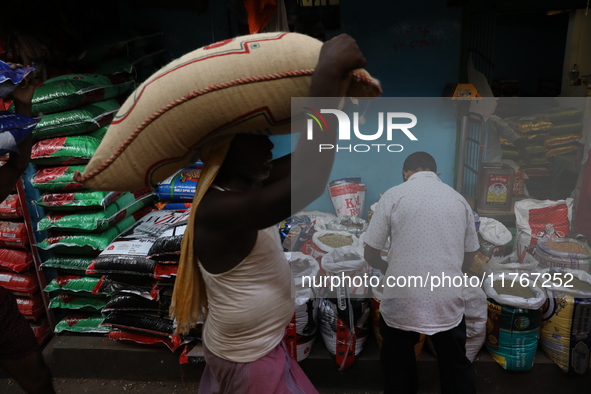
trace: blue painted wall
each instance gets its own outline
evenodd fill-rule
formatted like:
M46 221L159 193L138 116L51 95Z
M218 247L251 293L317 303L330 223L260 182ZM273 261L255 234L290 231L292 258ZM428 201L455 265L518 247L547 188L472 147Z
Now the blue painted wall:
M393 2L385 0L376 0L365 2L341 2L341 31L330 31L331 36L347 33L356 39L368 62L367 70L376 78L381 81L384 97L441 97L445 86L449 82L457 82L459 77L461 8L448 8L443 1L432 0L417 2ZM418 142L403 141L404 150L400 153L388 153L338 154L333 169L331 179L360 176L367 187L364 219L370 206L378 200L380 193L401 182L401 170L405 157L416 151L426 151L433 155L439 166L438 170L443 181L452 185L454 174L456 124L454 118L438 124L433 123L423 116L416 127L422 130L417 134ZM309 208L334 213L334 209L327 192L309 206ZM277 153L281 154L289 150L289 138L278 137L274 139Z
M382 83L384 97L440 97L447 82L458 82L459 73L461 9L457 7L448 8L443 1L429 0L418 2L394 2L386 0L373 0L364 2L341 1L341 30L327 31L328 38L345 32L356 39L368 62L368 71ZM367 153L363 156L339 154L335 162L331 179L360 176L367 187L366 202L363 218L371 205L379 199L379 194L399 183L402 164L407 155L416 151L426 151L432 154L438 162L442 180L449 184L453 181L456 129L454 121L437 124L426 123L430 126L421 130L418 142L404 143L404 151L400 153ZM228 15L225 3L212 1L208 12L201 14L188 11L153 9L134 10L130 7L121 9L122 17L133 26L159 29L164 32L164 41L171 57L174 58L199 47L238 34L228 30ZM282 156L291 150L290 137L275 137L275 156ZM309 206L310 209L335 212L327 193Z

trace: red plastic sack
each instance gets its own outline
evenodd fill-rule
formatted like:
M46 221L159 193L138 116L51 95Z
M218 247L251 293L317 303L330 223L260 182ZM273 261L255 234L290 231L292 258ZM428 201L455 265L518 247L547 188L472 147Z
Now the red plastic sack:
M21 204L17 194L10 194L4 201L0 203L0 219L10 219L19 218L23 216Z
M44 315L45 313L44 303L40 293L38 293L31 298L27 297L16 297L17 306L21 314L30 319L35 320Z
M178 335L165 336L155 335L139 332L133 332L121 330L113 330L108 335L109 339L117 341L130 342L145 345L166 346L174 353L179 347L185 343Z
M0 272L0 286L5 288L14 292L16 296L27 296L31 297L39 290L39 286L37 278L35 272L29 272L22 274L13 273L7 272Z
M568 197L566 200L544 200L526 199L515 202L514 208L516 219L517 235L516 239L517 243L517 250L521 262L524 251L532 254L538 239L543 238L554 239L567 237L569 233L572 221L573 199Z
M51 334L51 327L47 319L42 319L38 322L35 322L30 324L31 327L39 345L43 345L50 336Z
M12 247L23 248L28 245L28 239L25 224L21 223L5 221L0 221L0 247Z
M0 249L0 270L4 270L13 271L18 273L26 271L30 269L33 263L33 257L29 251L12 249Z

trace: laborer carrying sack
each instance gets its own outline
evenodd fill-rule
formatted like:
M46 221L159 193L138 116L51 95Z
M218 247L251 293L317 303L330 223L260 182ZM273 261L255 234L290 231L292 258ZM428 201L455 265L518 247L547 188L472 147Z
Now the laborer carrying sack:
M343 34L324 44L311 38L293 33L270 33L241 37L200 49L175 61L142 84L123 106L106 136L87 168L77 179L89 187L116 190L139 187L159 181L198 158L204 163L184 238L171 309L179 333L185 332L207 314L202 335L206 364L199 391L206 394L216 387L218 392L283 393L286 387L297 386L304 393L317 393L294 359L287 354L281 338L294 312L293 280L281 246L276 224L304 208L324 192L335 153L317 152L318 143L336 143L336 119L329 119L329 131L316 134L313 141L301 138L293 154L272 161L272 143L265 134L290 133L290 97L301 96L338 98L324 103L336 107L341 96L354 91L356 96L377 96L380 92L379 84L361 69L366 62L353 39ZM155 89L174 73L200 64L209 75L189 77L175 83L175 89L192 91L175 95ZM149 103L143 116L136 116L143 103L162 94L168 98L157 108ZM195 89L193 80L213 81L215 85ZM220 77L222 65L232 71ZM292 178L290 173L307 175Z

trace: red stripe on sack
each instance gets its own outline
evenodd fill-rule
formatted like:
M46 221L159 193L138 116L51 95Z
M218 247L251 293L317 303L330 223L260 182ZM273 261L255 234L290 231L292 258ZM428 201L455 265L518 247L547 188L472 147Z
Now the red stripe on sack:
M353 72L351 74L354 79L358 81L361 81L373 86L379 90L379 94L381 95L382 94L382 90L381 86L377 81L376 79L360 74Z
M299 70L282 73L240 79L221 84L215 85L191 93L167 105L152 115L145 121L140 124L136 129L111 156L104 163L88 174L84 176L78 172L74 176L75 182L83 182L95 176L111 165L125 150L146 127L165 113L171 109L191 99L210 93L226 89L231 87L266 81L277 80L285 78L292 78L312 75L314 70Z
M218 53L196 59L193 60L178 66L160 75L149 82L142 88L134 103L125 115L120 118L114 119L112 123L117 124L124 120L131 112L149 85L161 78L175 71L195 63L218 57L232 55L238 55L249 54L250 52L249 44L260 42L269 41L273 41L278 40L284 37L288 33L284 33L277 37L263 39L259 39L250 41L244 41L243 44L244 48L242 50L238 49L238 50L234 52Z

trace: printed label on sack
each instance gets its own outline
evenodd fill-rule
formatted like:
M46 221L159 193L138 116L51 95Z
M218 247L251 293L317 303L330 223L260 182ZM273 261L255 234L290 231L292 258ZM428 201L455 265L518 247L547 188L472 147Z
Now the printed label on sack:
M531 229L531 234L536 238L564 238L570 232L570 221L568 218L568 208L566 204L560 204L558 205L535 209L531 209L529 212L529 221L528 223Z

